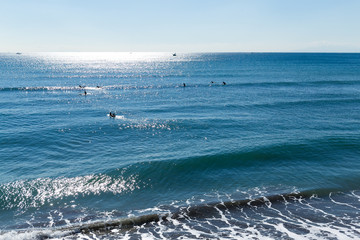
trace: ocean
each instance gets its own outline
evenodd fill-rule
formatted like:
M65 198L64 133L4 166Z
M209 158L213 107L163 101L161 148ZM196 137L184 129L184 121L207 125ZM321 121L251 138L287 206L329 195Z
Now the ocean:
M133 53L0 53L0 239L360 239L360 54L350 53L176 53Z

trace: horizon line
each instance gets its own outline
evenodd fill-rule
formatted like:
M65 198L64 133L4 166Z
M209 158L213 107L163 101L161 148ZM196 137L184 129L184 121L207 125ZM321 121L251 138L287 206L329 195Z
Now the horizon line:
M0 51L0 54L5 54L3 53L9 54L38 53L174 53L185 54L206 53L360 53L360 51L198 51L200 52L192 51L187 52L179 51Z

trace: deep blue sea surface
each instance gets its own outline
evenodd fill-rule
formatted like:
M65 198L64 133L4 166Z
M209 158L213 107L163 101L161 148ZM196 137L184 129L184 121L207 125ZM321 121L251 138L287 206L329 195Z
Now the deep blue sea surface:
M144 53L2 53L0 60L0 239L176 239L360 239L360 54L310 53L204 53L198 54ZM110 111L117 114L115 118L109 116Z

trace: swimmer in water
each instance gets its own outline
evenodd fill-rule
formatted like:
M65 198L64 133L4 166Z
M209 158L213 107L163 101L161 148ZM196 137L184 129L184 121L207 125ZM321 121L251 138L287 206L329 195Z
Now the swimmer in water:
M223 85L226 85L226 82L223 82Z
M88 92L84 91L84 95L87 95L87 93Z
M115 118L116 116L116 114L111 112L109 114L110 117Z
M186 85L187 84L183 83L183 87L186 87Z

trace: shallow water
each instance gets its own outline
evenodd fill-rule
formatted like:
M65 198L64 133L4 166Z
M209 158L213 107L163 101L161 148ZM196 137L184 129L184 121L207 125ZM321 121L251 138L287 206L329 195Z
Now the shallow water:
M0 238L40 239L44 237L75 239L79 237L95 238L173 238L320 239L359 238L358 226L360 163L360 54L296 53L239 53L177 54L176 58L169 53L39 53L17 55L9 53L0 55L0 164ZM219 208L221 203L242 201L248 199L264 199L263 203L255 206L247 204L228 208ZM200 209L195 215L183 210L190 207ZM96 229L94 225L108 225L114 221L113 227ZM286 196L291 193L298 194L290 198L279 198L271 196ZM109 118L109 111L117 113L117 118ZM129 219L138 224L124 225Z

